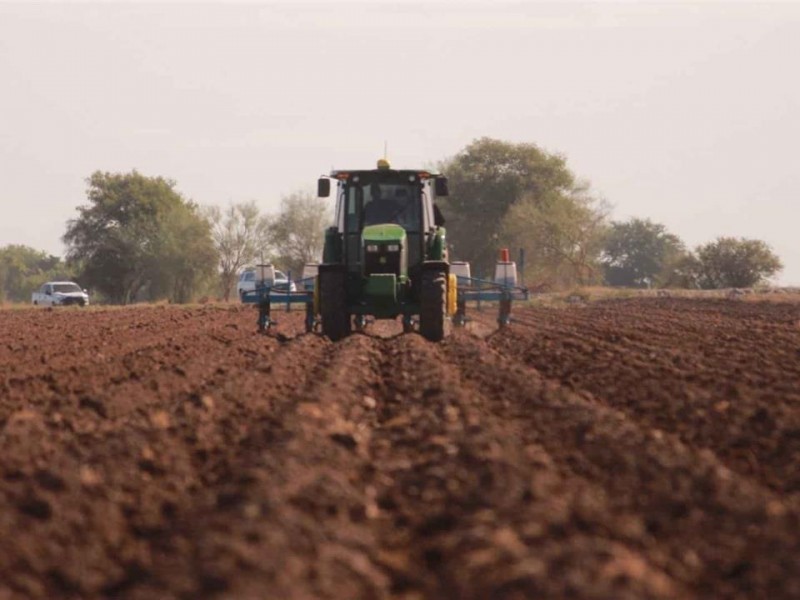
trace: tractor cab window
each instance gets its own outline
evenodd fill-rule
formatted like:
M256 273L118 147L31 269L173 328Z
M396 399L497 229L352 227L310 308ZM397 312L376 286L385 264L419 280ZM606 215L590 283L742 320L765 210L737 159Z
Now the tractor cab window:
M357 231L366 226L379 224L394 223L400 225L409 233L419 232L421 224L419 184L374 182L360 186L354 186L350 187L347 206L348 230ZM359 224L359 203L361 207L361 221Z

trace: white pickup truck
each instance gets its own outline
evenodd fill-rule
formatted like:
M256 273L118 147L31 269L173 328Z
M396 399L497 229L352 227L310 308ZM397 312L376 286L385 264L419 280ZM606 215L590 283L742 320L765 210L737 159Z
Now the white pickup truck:
M73 282L54 281L43 284L40 289L32 294L32 301L33 305L46 306L59 306L72 305L85 306L89 304L89 297L87 291L82 289Z

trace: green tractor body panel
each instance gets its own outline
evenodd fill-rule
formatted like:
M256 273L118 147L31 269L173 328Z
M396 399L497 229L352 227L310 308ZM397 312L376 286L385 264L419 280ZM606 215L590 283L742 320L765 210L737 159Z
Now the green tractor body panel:
M366 243L398 243L403 244L406 240L406 231L402 226L390 223L388 224L383 224L366 226L363 230L362 237Z
M366 295L382 305L387 306L393 305L397 300L397 276L394 274L384 274L378 273L369 275L366 281L364 290Z
M394 276L395 282L406 281L408 274L408 243L406 231L401 225L387 223L365 226L362 232L362 246L363 252L362 271L363 277L370 278L378 274L390 274Z

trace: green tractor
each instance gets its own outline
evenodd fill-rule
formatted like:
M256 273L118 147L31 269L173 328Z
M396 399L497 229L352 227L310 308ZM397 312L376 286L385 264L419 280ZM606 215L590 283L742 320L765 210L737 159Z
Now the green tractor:
M348 336L354 328L363 329L368 316L377 319L395 319L401 315L404 333L418 330L427 340L438 341L444 337L448 319L456 310L457 279L450 275L443 216L434 200L448 194L446 177L424 170L393 170L385 159L380 159L375 170L338 170L318 180L319 197L330 197L333 183L336 200L335 224L326 231L322 265L319 265L315 299L323 333L335 341Z

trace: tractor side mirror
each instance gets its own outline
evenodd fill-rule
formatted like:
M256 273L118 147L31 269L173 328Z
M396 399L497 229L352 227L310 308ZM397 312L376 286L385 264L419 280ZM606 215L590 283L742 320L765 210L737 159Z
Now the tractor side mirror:
M330 193L330 179L323 177L318 180L317 197L329 197Z
M447 178L442 176L437 176L435 179L435 196L445 197L449 195L448 182Z

